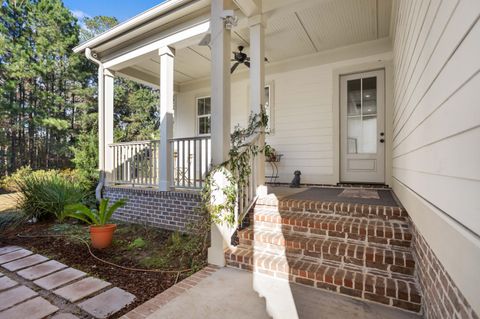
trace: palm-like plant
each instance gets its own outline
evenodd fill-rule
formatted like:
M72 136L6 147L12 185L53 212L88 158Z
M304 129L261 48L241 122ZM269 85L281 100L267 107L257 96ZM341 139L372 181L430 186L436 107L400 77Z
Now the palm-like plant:
M88 224L95 226L103 226L107 224L115 211L126 204L126 199L121 199L117 201L112 205L108 208L109 201L108 197L101 200L101 201L98 209L91 209L84 205L79 203L77 204L67 205L65 209L65 216L77 219L85 222Z

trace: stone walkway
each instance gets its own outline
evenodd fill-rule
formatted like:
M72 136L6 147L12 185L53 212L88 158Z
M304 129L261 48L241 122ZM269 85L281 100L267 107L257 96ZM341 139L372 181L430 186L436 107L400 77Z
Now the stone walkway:
M43 256L17 246L0 247L0 319L10 319L14 318L31 319L50 318L57 319L94 318L107 318L130 304L135 300L135 296L104 281L94 277L90 277L85 273Z

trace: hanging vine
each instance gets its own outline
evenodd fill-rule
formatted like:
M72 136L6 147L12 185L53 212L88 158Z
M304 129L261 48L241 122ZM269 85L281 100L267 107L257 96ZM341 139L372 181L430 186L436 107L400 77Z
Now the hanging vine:
M237 125L231 135L231 147L228 160L211 168L207 176L202 192L203 207L209 214L212 221L219 224L226 224L232 227L236 226L235 223L235 212L239 190L246 186L252 171L251 160L261 152L265 152L265 147L260 148L256 143L251 143L257 134L263 134L268 123L268 118L262 106L259 114L251 113L248 120L248 125L245 129Z

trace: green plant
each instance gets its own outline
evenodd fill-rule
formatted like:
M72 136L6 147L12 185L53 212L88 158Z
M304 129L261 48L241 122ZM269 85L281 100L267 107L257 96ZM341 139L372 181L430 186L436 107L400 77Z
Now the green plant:
M25 216L21 214L14 212L8 212L6 213L0 213L0 231L4 231L10 228L14 228L19 225L25 221Z
M221 224L226 224L230 226L235 226L235 212L238 195L238 190L247 185L250 176L252 172L251 159L260 153L265 152L265 146L261 148L249 140L256 134L265 134L265 128L268 123L268 117L263 107L261 107L261 112L257 114L252 113L249 118L247 128L241 128L237 126L231 136L231 147L228 160L212 168L207 175L205 183L202 190L202 209L208 212L213 222Z
M62 222L65 217L63 213L65 206L75 203L83 201L87 195L83 186L79 183L68 179L58 173L49 173L44 175L34 174L25 177L15 182L21 194L18 208L21 209L27 218L36 218L40 219L54 216Z
M139 237L134 240L128 245L128 249L130 249L130 250L142 248L146 246L146 242L140 237Z
M276 157L276 155L277 157L275 148L267 144L266 144L264 148L264 152L266 159L271 161L275 160Z
M103 198L100 202L98 210L96 209L91 209L85 205L80 203L70 205L66 206L64 212L64 216L74 218L82 221L88 224L96 226L103 226L108 223L113 214L118 208L123 207L126 203L126 199L121 199L117 201L109 207L109 198Z

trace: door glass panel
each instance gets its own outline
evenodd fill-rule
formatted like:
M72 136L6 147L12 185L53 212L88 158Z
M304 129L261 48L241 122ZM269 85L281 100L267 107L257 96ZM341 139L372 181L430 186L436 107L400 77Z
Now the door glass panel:
M348 154L373 154L377 152L377 96L376 77L360 79L347 81L347 150Z

